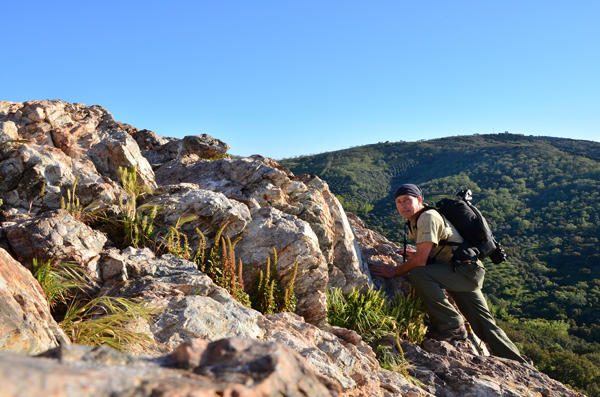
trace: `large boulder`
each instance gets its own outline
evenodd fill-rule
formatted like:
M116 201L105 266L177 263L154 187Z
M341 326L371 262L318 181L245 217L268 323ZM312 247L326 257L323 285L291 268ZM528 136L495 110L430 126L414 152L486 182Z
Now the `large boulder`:
M59 345L68 343L68 339L51 316L49 307L42 289L29 270L16 261L4 250L0 248L0 350L24 354L37 354Z
M290 182L291 172L277 166L273 160L260 156L255 156L236 160L224 159L212 161L199 159L195 157L187 157L169 162L156 170L156 181L159 185L185 182L197 184L200 188L222 193L229 198L254 206L270 206L276 204L282 204L286 203L285 190Z
M283 286L288 286L293 276L294 264L298 262L297 274L294 288L298 301L296 313L300 314L309 322L317 324L325 321L327 306L325 289L327 285L327 265L319 247L319 242L309 224L295 216L289 215L270 207L254 209L251 214L252 218L241 235L241 239L235 247L236 258L241 259L243 263L249 265L244 267L244 283L250 291L260 268L265 274L267 262L275 250L277 255L276 272Z
M324 181L315 176L301 175L293 179L286 192L291 202L296 203L301 209L298 216L310 224L318 239L321 250L328 264L329 280L328 287L340 287L346 295L354 289L364 292L371 283L366 263L362 261L360 252L358 248L356 239L345 212L340 203Z

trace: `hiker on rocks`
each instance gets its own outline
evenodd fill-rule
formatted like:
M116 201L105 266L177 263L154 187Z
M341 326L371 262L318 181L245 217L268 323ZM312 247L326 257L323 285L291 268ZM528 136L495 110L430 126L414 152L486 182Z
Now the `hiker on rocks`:
M416 249L407 249L407 261L398 266L376 264L370 267L373 275L389 278L408 273L411 282L415 290L424 303L429 313L430 325L427 335L430 338L449 341L467 339L467 333L461 316L447 298L443 289L450 294L478 337L487 344L492 354L521 362L527 362L519 353L518 349L497 325L490 312L481 290L484 281L485 269L480 260L453 266L452 259L452 245L438 244L442 241L461 243L463 240L454 227L435 210L424 211L423 193L416 184L404 184L395 191L396 206L401 216L410 221L410 237L416 241Z

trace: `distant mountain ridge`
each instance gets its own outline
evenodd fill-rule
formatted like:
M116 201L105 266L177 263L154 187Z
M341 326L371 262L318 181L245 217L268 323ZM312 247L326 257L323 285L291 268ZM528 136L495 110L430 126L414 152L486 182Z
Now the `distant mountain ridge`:
M485 291L492 302L508 314L521 318L541 318L571 323L570 332L589 341L600 341L600 250L597 245L600 234L600 142L547 137L535 137L503 133L499 134L460 136L415 142L385 142L315 155L281 160L281 164L296 174L314 174L325 180L347 208L361 216L369 227L381 233L393 241L401 241L403 221L397 214L393 202L393 192L399 184L407 182L417 183L423 188L427 203L434 203L442 197L449 197L462 188L473 189L475 205L483 211L509 255L509 263L499 266L489 265Z

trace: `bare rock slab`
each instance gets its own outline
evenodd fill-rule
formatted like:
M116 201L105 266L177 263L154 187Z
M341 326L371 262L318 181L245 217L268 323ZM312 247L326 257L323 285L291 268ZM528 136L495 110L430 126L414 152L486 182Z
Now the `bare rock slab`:
M294 351L282 345L236 338L211 342L191 343L181 347L176 354L153 360L132 357L104 346L96 348L74 345L51 350L38 357L28 357L0 351L0 378L2 382L2 395L21 397L46 395L70 397L91 396L126 396L155 397L180 396L184 397L253 396L291 397L296 396L327 397L340 395L334 385L329 385L307 367L303 359Z

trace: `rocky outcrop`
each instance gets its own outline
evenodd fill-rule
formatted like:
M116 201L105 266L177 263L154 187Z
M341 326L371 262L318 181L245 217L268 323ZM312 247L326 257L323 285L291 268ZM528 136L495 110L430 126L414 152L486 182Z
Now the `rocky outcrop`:
M395 244L365 228L358 217L347 216L325 182L314 176L296 176L270 159L261 156L239 159L227 158L228 144L204 134L177 139L169 138L119 122L103 107L52 101L33 101L22 103L0 102L0 222L0 285L0 350L22 354L0 353L1 394L21 396L46 394L65 395L213 396L220 395L406 396L510 395L539 396L577 395L528 366L479 355L471 348L458 344L425 343L420 347L402 341L403 352L412 364L409 371L417 387L401 374L381 369L372 348L354 332L326 325L326 287L340 287L346 293L354 289L365 290L371 285L408 293L409 283L399 276L393 280L370 277L368 266L374 263L400 264L402 259ZM108 240L101 225L82 221L88 214L72 216L62 209L64 200L78 201L82 207L105 209L107 216L123 213L123 205L135 199L139 211L156 208L156 252L165 252L159 240L175 230L185 236L192 256L203 234L211 247L218 232L236 241L235 256L243 262L243 279L248 290L275 250L277 256L276 271L284 286L290 282L296 262L298 267L294 289L298 298L297 312L265 316L239 303L198 269L195 263L170 255L158 256L148 248L117 247L120 239ZM139 318L128 326L145 334L155 343L141 359L103 347L66 346L68 341L52 317L38 285L27 269L33 261L78 261L96 283L89 295L135 298L156 309L153 318ZM139 197L129 197L120 186L120 169L135 169L137 179L149 192ZM25 357L51 348L43 357Z
M329 190L325 182L316 177L295 177L287 170L282 168L270 159L260 156L235 160L200 161L189 157L167 163L155 171L158 184L175 183L192 183L203 189L221 193L231 200L243 203L251 210L252 220L241 235L242 239L236 246L236 256L252 266L245 274L248 278L247 286L252 289L252 282L259 268L264 267L274 247L278 252L278 272L284 279L288 278L292 266L299 258L299 282L306 275L313 284L307 284L310 296L304 292L305 285L296 285L299 298L298 313L315 322L324 320L325 308L324 294L327 286L339 286L349 293L352 289L365 290L369 284L368 271L360 258L350 225L339 202ZM312 246L313 234L317 240L317 247ZM287 248L291 241L296 241L294 248ZM297 258L291 258L289 253L302 255ZM310 228L301 226L304 221ZM289 228L292 223L298 226ZM290 235L292 229L297 231Z
M56 346L60 343L68 343L68 339L51 316L50 309L40 286L29 271L18 262L13 259L6 251L0 248L0 344L1 350L19 353L32 354L38 354Z

